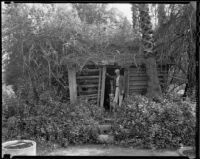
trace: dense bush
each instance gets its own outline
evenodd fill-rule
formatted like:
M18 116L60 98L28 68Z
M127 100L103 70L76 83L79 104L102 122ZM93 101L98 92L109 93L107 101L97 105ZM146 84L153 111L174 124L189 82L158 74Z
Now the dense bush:
M143 96L133 95L125 100L124 104L122 108L118 108L117 112L116 127L115 131L116 139L118 139L118 142L129 144L137 144L143 147L166 148L177 148L181 142L185 145L194 145L195 131L195 118L192 114L192 110L189 105L180 101L174 102L172 98L165 98L163 103L156 103ZM130 133L126 134L120 129L119 125L126 129L130 129Z
M93 104L81 99L74 104L64 103L54 100L52 100L51 96L46 92L40 96L40 101L38 105L31 103L22 102L20 105L20 110L21 110L19 115L15 114L12 118L4 118L3 123L3 136L4 140L9 140L18 138L29 139L31 138L37 140L41 140L54 142L60 144L61 146L65 146L68 144L94 143L96 142L96 138L98 131L98 124L97 119L100 120L101 118L101 109Z

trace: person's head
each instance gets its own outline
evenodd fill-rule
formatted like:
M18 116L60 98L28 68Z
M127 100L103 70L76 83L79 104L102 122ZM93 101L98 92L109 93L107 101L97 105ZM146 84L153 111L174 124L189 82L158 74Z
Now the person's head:
M118 77L120 74L120 70L118 69L116 69L115 72Z

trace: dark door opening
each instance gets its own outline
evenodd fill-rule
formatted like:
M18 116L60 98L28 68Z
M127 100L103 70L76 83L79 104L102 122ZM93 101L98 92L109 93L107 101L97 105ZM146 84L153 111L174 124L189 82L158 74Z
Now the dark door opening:
M112 100L114 99L110 98L111 93L112 94L114 98L115 92L115 80L114 80L116 75L115 72L116 69L120 69L120 75L124 76L124 68L120 68L115 66L116 67L110 67L108 66L106 70L106 74L107 73L112 77L106 76L105 81L105 86L104 101L104 107L106 111L109 111L110 110L110 106L111 100Z

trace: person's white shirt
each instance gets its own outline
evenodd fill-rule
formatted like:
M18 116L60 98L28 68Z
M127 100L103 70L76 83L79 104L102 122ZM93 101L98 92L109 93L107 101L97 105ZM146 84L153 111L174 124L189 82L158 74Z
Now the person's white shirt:
M117 76L116 81L116 86L119 86L119 80L120 76Z

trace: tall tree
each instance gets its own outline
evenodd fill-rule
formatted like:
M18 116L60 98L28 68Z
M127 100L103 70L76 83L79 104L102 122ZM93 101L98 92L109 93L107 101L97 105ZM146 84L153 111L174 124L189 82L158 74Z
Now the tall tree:
M157 57L163 61L168 61L174 64L169 71L170 75L169 84L171 83L182 84L186 83L185 92L184 96L190 96L195 88L196 84L196 69L195 57L196 29L195 31L196 26L195 21L196 23L196 16L195 11L190 4L172 4L168 6L159 3L158 8L158 24L154 32L156 44L155 45L155 51L158 52ZM180 80L176 80L178 76ZM184 80L187 79L187 83L186 80Z
M94 3L95 4L90 3L86 4L79 3L76 3L72 4L72 7L77 10L79 16L82 22L83 21L84 21L88 23L88 24L99 23L107 23L107 19L106 15L107 13L106 9L107 5L106 4L102 4Z
M154 99L159 100L162 95L162 93L160 85L158 76L157 67L155 56L155 52L153 51L154 43L153 37L152 35L153 33L151 21L149 13L149 9L147 4L140 4L139 6L138 4L139 12L139 21L141 29L142 38L142 42L143 54L145 59L145 63L148 80L147 87L147 96Z

